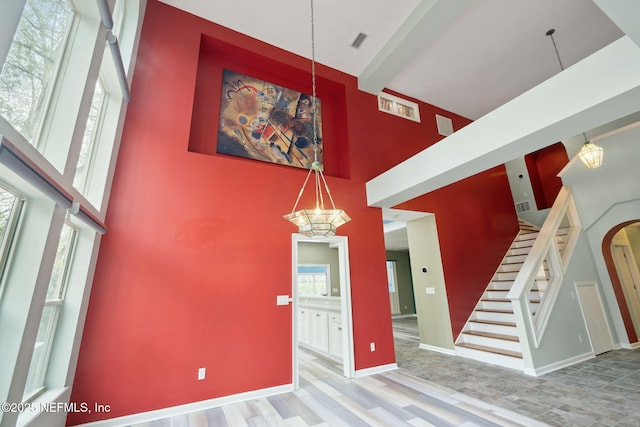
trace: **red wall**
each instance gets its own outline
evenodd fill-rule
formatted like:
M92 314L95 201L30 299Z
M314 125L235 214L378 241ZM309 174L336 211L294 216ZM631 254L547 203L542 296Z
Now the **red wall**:
M307 171L288 167L215 154L216 132L207 133L207 120L218 121L215 112L206 113L206 90L217 101L220 88L203 83L207 75L229 64L244 65L245 72L265 76L264 65L275 61L281 70L269 71L282 85L306 91L300 76L308 75L309 61L154 1L149 0L107 219L108 232L102 239L71 401L110 404L111 413L69 414L69 425L136 413L291 383L291 306L276 306L276 295L291 293L291 235L296 229L280 216L290 210ZM335 124L325 121L328 182L337 205L345 209L353 220L339 229L349 240L356 370L395 362L385 266L385 253L380 210L366 206L365 181L439 140L435 127L434 112L451 117L457 130L470 121L425 104L420 104L423 123L415 123L377 111L376 97L358 91L356 78L319 65L319 82L329 83L317 92ZM469 316L466 304L466 281L498 265L507 235L514 236L515 215L504 171L499 168L432 194L418 207L437 212L450 305L455 319ZM473 240L461 243L461 236L473 225ZM207 380L195 380L199 367L207 367ZM469 248L474 257L463 256L463 248ZM376 352L369 351L369 342L376 342Z
M525 160L536 203L537 209L539 210L551 208L563 184L561 179L557 174L568 164L569 159L563 144L559 142L552 145L526 155Z
M500 166L458 182L400 205L396 208L431 212L435 215L442 259L454 341L456 339L503 258L518 231L517 221L504 166Z

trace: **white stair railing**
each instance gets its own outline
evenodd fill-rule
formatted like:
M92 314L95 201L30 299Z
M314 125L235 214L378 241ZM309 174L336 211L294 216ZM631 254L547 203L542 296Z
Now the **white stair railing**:
M535 347L539 346L547 324L568 264L574 250L581 227L577 212L570 188L565 186L560 191L536 240L515 279L507 298L512 301L515 313L522 313L515 318L520 331L532 330Z

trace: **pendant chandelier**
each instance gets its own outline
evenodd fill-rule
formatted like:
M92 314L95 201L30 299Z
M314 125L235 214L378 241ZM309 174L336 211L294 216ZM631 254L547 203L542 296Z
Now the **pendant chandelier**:
M311 64L312 86L312 100L311 117L313 129L314 160L306 176L291 212L283 216L299 228L299 233L309 237L334 236L337 228L351 220L344 210L336 208L323 172L323 166L318 160L318 144L316 112L316 87L315 64L315 25L313 0L310 0L311 16ZM296 210L309 180L313 173L315 188L315 206L311 208ZM331 204L332 209L325 209L323 188Z
M590 169L594 169L601 166L603 159L603 148L596 145L588 140L584 131L582 134L585 142L578 154L579 159ZM551 38L560 66L561 70L564 70L553 35L556 29L550 29L545 34Z

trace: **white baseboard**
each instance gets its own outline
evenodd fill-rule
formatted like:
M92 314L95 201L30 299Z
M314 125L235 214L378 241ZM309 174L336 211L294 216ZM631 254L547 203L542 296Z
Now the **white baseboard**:
M579 355L557 362L542 367L536 368L525 368L524 373L528 375L538 376L552 372L584 361L594 358L595 354L591 351L586 353Z
M636 343L632 343L628 344L626 343L622 343L619 345L619 349L620 348L631 350L638 348L640 348L640 342L634 342Z
M449 355L455 356L456 354L455 350L439 347L428 345L429 344L420 343L419 347L420 349L432 351Z
M105 420L76 425L83 427L117 427L128 426L134 424L143 423L187 413L206 410L224 405L236 403L253 399L265 398L273 395L285 393L293 391L293 384L284 385L236 394L202 401L140 413Z
M359 378L371 375L385 372L398 369L396 362L391 364L383 365L363 369L355 371L354 376L355 378Z
M392 315L392 319L409 318L413 318L417 317L417 314L399 314L397 315Z

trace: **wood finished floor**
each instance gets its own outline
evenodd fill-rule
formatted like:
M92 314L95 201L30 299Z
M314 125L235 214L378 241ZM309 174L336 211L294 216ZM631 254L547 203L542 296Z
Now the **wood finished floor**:
M300 389L294 392L233 404L136 425L131 427L165 427L316 426L461 426L468 427L479 426L486 427L509 426L544 426L535 421L420 379L401 369L351 380L341 376L341 369L332 361L306 351L301 351Z
M419 349L418 329L415 318L393 320L398 370L351 380L341 377L341 370L331 361L308 352L301 352L301 388L294 392L233 404L136 425L130 427L343 426L528 426L576 426L585 427L608 426L640 426L640 349L612 351L591 360L536 378L511 370L492 366L466 359Z

